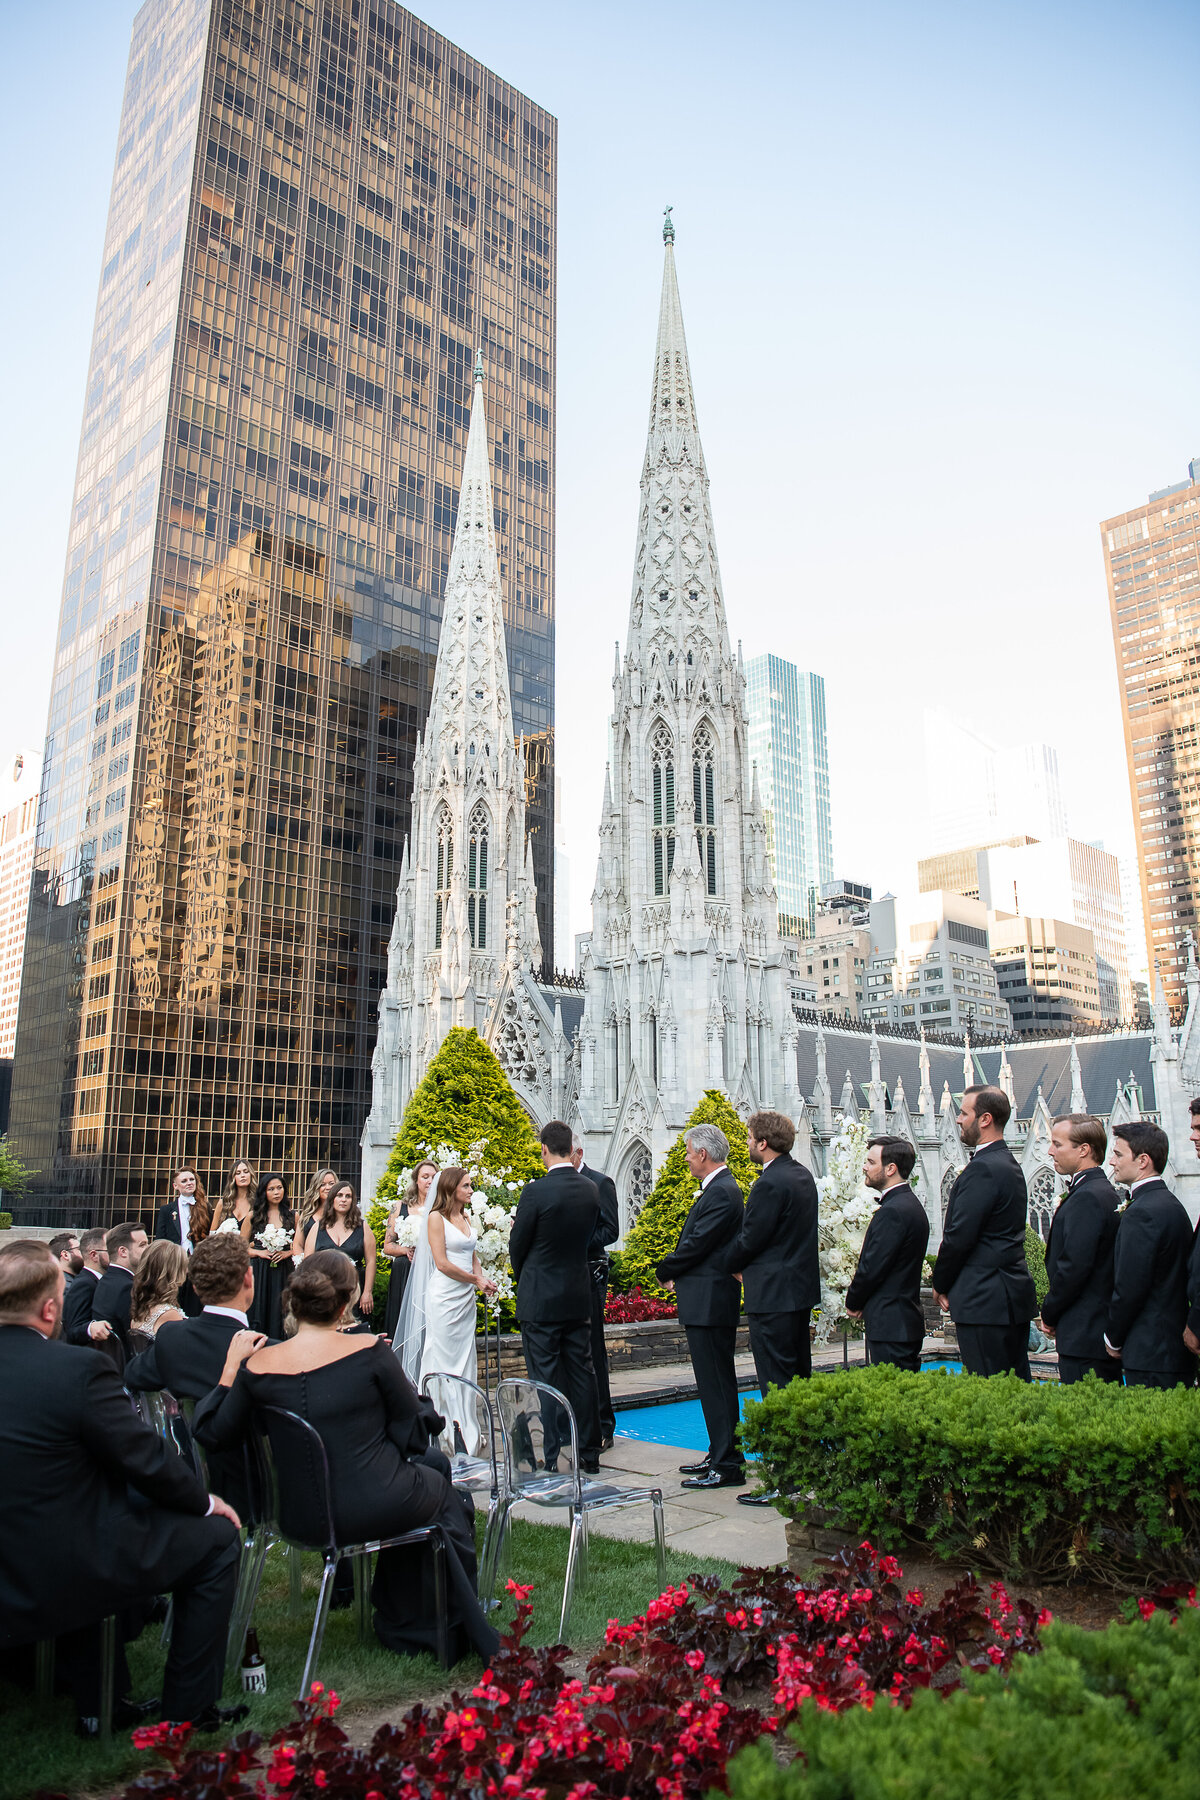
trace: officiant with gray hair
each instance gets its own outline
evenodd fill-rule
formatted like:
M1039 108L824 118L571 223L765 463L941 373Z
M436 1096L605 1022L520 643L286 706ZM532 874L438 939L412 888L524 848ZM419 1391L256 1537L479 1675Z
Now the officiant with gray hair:
M656 1266L656 1277L666 1288L675 1290L679 1320L685 1330L709 1440L709 1450L702 1462L680 1466L687 1489L745 1485L742 1454L736 1436L739 1419L735 1350L740 1302L739 1286L721 1259L738 1233L743 1219L743 1195L727 1165L728 1139L714 1124L699 1124L685 1134L685 1157L698 1188L675 1249Z

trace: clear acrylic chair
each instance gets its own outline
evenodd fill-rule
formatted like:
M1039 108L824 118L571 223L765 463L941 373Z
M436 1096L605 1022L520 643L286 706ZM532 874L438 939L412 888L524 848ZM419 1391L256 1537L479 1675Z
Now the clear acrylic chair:
M450 1460L452 1485L466 1492L488 1494L488 1510L479 1562L478 1595L485 1610L494 1605L500 1546L500 1503L504 1491L505 1465L501 1428L486 1391L466 1378L436 1371L422 1378L421 1389L447 1424L436 1445Z
M386 1548L427 1544L433 1556L434 1603L438 1658L444 1668L451 1666L445 1541L439 1525L424 1526L383 1538L355 1543L337 1541L329 1464L325 1445L317 1429L300 1415L283 1408L264 1406L257 1409L266 1422L273 1479L271 1526L273 1538L297 1549L319 1552L323 1559L321 1584L298 1696L304 1701L316 1676L338 1563L345 1558L352 1558L359 1640L367 1642L369 1619L369 1557ZM246 1618L252 1615L256 1592L250 1595Z
M584 1474L580 1467L577 1422L566 1396L550 1385L524 1378L506 1378L498 1384L496 1395L505 1460L505 1480L499 1503L498 1539L502 1550L506 1543L512 1505L525 1501L542 1508L570 1510L570 1533L560 1621L560 1641L565 1641L577 1583L587 1579L589 1516L648 1501L652 1505L655 1549L660 1590L666 1586L665 1527L661 1488L623 1487ZM546 1470L544 1452L546 1418L558 1421L552 1432L560 1439L559 1467ZM560 1458L569 1451L570 1467L563 1469Z

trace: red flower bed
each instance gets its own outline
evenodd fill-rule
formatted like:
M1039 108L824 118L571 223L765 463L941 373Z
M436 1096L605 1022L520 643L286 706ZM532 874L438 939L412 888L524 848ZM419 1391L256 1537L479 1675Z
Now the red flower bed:
M398 1724L381 1726L367 1750L351 1747L333 1719L339 1700L314 1683L312 1698L266 1747L257 1733L242 1734L223 1752L190 1749L188 1728L151 1727L133 1734L137 1746L157 1751L161 1763L126 1790L126 1800L422 1800L460 1794L494 1800L691 1800L726 1785L725 1766L738 1749L780 1726L805 1698L835 1712L854 1705L906 1704L916 1687L956 1688L964 1668L1008 1667L1015 1654L1037 1650L1041 1616L1025 1601L1014 1605L997 1582L987 1600L972 1577L957 1584L936 1608L926 1609L920 1592L900 1593L900 1566L866 1546L830 1561L824 1584L799 1585L784 1570L744 1571L729 1591L707 1577L666 1591L637 1620L609 1623L606 1645L591 1658L584 1679L567 1679L567 1647L528 1647L531 1589L508 1583L516 1604L515 1625L467 1698L455 1692L448 1705L413 1707ZM750 1688L759 1690L759 1706L734 1704Z
M650 1320L673 1319L677 1317L677 1308L673 1301L646 1297L639 1286L626 1294L610 1294L606 1302L605 1311L605 1323L638 1323Z

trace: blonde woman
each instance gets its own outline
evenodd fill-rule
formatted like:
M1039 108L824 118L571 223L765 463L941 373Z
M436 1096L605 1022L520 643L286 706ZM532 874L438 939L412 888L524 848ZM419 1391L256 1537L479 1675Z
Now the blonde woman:
M237 1221L243 1238L249 1241L257 1180L257 1175L244 1159L239 1159L235 1164L219 1199L213 1217L211 1230L214 1234L231 1218Z
M297 1209L298 1220L293 1255L303 1255L305 1242L314 1223L320 1223L324 1216L331 1196L339 1178L336 1172L328 1167L317 1171L310 1181Z
M182 1246L167 1239L157 1239L149 1244L134 1273L130 1300L131 1314L129 1333L131 1352L149 1349L161 1324L184 1318L185 1314L178 1303L180 1291L188 1275L188 1255Z
M388 1215L382 1254L393 1259L389 1283L384 1329L384 1334L393 1339L413 1259L415 1246L400 1246L394 1234L398 1219L410 1218L419 1221L424 1215L430 1189L437 1176L437 1167L431 1160L418 1162L412 1172L405 1192Z

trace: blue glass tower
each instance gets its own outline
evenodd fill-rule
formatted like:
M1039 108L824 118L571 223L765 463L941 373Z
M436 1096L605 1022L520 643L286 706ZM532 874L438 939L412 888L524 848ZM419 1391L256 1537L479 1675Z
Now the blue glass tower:
M788 935L805 935L814 928L816 904L822 885L833 879L832 840L824 681L822 675L798 670L795 664L769 653L750 659L745 665L752 759L756 762L774 870L781 931Z

